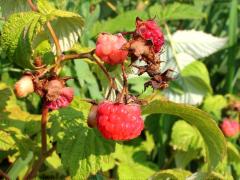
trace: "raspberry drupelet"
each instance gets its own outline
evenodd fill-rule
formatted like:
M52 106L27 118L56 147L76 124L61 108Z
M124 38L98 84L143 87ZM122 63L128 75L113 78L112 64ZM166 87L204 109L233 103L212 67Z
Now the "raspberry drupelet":
M97 114L97 127L101 133L106 139L119 140L129 140L138 137L141 133L144 127L144 123L141 114L140 106L137 104L130 104L116 103L108 101L104 101L98 105Z
M103 34L100 34L97 40L96 49L96 55L103 61L108 64L114 65L119 64L120 64L127 58L128 52L129 51L123 50L121 49L124 44L128 42L127 41L122 35L122 34L113 35L111 34L101 33Z
M144 21L139 18L137 18L136 21L136 33L142 37L142 38L146 40L150 40L152 43L153 44L155 53L158 53L161 49L164 43L164 36L160 28L154 20L148 20Z

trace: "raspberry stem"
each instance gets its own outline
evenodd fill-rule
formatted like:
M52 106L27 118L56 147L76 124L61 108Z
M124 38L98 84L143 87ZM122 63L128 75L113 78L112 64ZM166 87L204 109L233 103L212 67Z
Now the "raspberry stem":
M125 69L124 63L125 62L121 63L121 67L123 80L123 87L119 97L118 96L117 101L119 101L121 103L125 103L126 105L127 101L128 91L128 86L127 75Z
M37 6L35 6L33 2L31 1L33 0L27 0L28 3L32 11L38 11Z
M56 149L56 145L53 145L51 149L49 150L47 150L47 133L46 129L48 120L48 112L49 110L45 103L43 103L42 111L41 128L41 152L38 159L34 164L31 169L30 172L28 171L25 176L24 179L34 179L32 178L36 177L37 173L41 167L46 158L52 154L55 150Z
M10 177L4 172L0 169L0 178L2 176L3 177L7 180L10 180Z
M91 51L90 52L77 54L62 55L61 62L68 61L66 60L81 59L86 58L91 60L95 62L96 62L96 63L104 73L109 81L110 83L111 88L115 90L117 89L116 82L115 84L115 79L109 74L107 70L98 59L94 56L95 50L95 49Z
M123 91L126 97L128 94L128 83L127 76L124 64L123 62L121 65L122 74L123 78Z

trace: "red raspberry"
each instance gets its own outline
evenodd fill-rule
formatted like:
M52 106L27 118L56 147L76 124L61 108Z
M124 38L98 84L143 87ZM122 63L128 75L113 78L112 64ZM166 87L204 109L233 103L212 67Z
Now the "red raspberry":
M136 31L143 39L147 40L151 40L151 41L153 44L155 53L156 53L160 51L164 43L164 36L160 28L154 20L150 20L142 21L141 19L137 18L136 21Z
M140 135L140 134L144 127L144 123L142 118L141 115L141 111L139 105L135 104L127 104L127 105L120 103L115 103L108 101L104 101L98 105L97 114L97 127L102 134L106 139L121 140L129 140L135 138Z
M238 122L233 120L231 120L227 118L225 118L220 126L221 126L221 128L225 136L229 137L233 137L237 135L239 133L240 127Z
M16 82L14 89L16 96L20 98L26 97L27 95L33 92L34 92L34 87L33 83L32 78L31 76L26 75L22 77L21 78L20 80Z
M122 46L128 41L122 36L122 34L113 35L109 34L100 34L97 40L96 50L96 54L100 59L106 63L113 65L119 64L123 62L127 57L128 51L124 50L121 50Z
M72 101L74 96L74 92L73 88L67 87L65 87L60 90L60 94L56 100L50 101L47 102L46 105L49 109L55 110L60 108L67 107Z

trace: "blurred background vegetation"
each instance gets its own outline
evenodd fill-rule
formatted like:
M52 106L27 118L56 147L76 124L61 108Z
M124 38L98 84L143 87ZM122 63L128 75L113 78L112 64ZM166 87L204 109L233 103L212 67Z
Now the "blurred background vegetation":
M168 90L157 93L175 102L186 103L197 106L210 114L219 125L225 117L239 121L239 109L232 108L232 104L240 101L240 46L239 17L240 5L239 0L120 0L50 0L57 8L74 12L80 14L86 21L80 38L68 52L87 51L95 46L96 37L101 32L115 33L134 30L136 16L143 19L154 18L162 28L166 39L166 43L161 55L163 60L162 68L172 68L178 73ZM193 172L205 168L205 160L206 156L202 140L195 128L173 116L155 114L145 117L146 130L141 137L128 143L115 155L118 162L110 168L105 168L109 171L101 172L91 178L102 179L106 177L117 177L129 179L134 179L139 172L139 177L147 178L159 169L180 168ZM96 65L88 60L67 62L62 71L62 75L73 76L73 80L69 81L69 86L74 87L76 96L99 100L103 99L108 83L103 74ZM240 175L239 135L232 138L227 138L229 151L228 158L223 161L216 170L215 178L224 179L238 179ZM10 61L8 55L0 44L0 88L6 86L12 87L22 74L22 67ZM41 108L40 98L33 94L24 99L15 99L16 103L21 110L34 114L40 114ZM63 170L61 163L57 154L46 163L40 174L53 177L65 176L69 174ZM129 80L131 92L138 95L145 96L152 93L152 89L143 90L143 85L148 77L144 76L136 80L136 75L130 70ZM16 149L8 148L1 148L2 141L0 136L0 167L5 170L11 169ZM0 32L5 24L5 19L3 16L0 20ZM106 66L114 75L120 69ZM57 27L63 32L63 28L67 33L67 27ZM52 53L46 59L51 61ZM1 6L2 13L4 17L4 10ZM2 102L3 94L0 98Z

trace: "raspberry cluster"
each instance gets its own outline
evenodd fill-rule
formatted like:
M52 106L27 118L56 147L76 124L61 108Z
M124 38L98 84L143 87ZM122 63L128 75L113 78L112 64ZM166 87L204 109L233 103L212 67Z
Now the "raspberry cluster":
M138 67L140 76L142 74L146 71L151 78L151 80L145 83L145 87L149 85L156 89L162 89L166 87L169 80L167 73L168 71L161 73L160 70L160 63L159 54L164 43L164 37L160 28L154 20L152 19L144 21L137 17L135 31L115 34L102 33L98 36L96 44L96 49L88 53L82 53L86 56L67 56L70 57L81 57L88 58L95 61L99 61L94 57L94 52L99 59L105 63L112 65L116 65L121 64L123 81L123 87L121 91L116 88L115 81L101 63L97 63L110 80L111 87L109 92L114 91L116 94L116 99L111 101L107 100L103 101L99 104L93 106L89 115L88 122L89 126L97 128L106 139L119 140L129 140L139 136L144 127L144 122L141 116L141 111L140 106L142 101L128 92L127 78L127 74L125 70L124 61L130 58L130 66L136 67L135 63L137 60L146 62L146 66ZM43 106L53 110L69 106L73 99L74 95L73 88L66 87L66 80L69 78L62 78L58 76L58 69L61 62L67 57L63 53L60 59L58 56L57 63L50 69L48 69L42 64L41 57L35 59L35 65L39 68L34 73L30 72L28 75L24 75L15 85L15 92L18 97L25 97L29 94L35 92L42 98L44 103ZM123 37L128 34L127 38Z
M61 108L66 107L72 102L74 94L74 92L73 88L67 87L65 85L65 80L60 78L52 79L45 79L39 80L38 75L30 74L26 75L22 75L24 76L17 82L16 82L14 90L17 97L21 98L26 96L34 92L43 97L46 106L50 109L55 110Z

